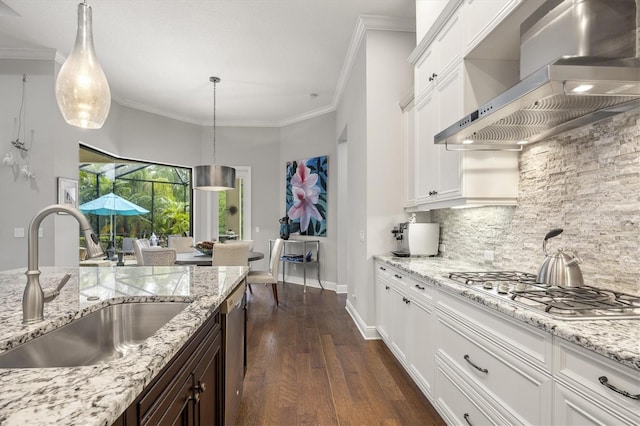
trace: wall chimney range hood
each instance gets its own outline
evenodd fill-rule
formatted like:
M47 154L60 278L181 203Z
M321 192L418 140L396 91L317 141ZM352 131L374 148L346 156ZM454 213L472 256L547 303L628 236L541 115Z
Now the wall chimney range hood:
M433 137L436 144L446 144L450 150L521 150L523 144L532 143L595 122L613 115L640 107L640 61L638 57L638 0L549 0L521 24L521 51L520 66L522 79L519 83Z

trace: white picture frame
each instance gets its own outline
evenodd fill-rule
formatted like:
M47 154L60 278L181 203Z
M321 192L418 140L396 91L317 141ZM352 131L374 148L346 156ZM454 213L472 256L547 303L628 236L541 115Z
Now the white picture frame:
M69 207L78 208L78 181L76 180L60 177L58 177L58 204L64 205Z

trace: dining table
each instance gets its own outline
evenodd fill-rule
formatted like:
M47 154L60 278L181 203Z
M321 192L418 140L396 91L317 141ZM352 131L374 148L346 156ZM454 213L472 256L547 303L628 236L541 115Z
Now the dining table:
M180 265L187 265L208 266L212 266L212 255L205 254L193 251L195 252L177 253L176 258L175 264ZM264 258L264 253L254 251L250 251L248 257L248 261L250 262L262 259Z

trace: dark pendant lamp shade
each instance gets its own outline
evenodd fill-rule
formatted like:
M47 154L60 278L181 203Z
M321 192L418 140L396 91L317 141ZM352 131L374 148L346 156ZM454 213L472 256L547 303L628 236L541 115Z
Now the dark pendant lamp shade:
M231 167L219 165L202 165L194 167L193 174L194 188L199 190L216 191L221 191L230 190L235 188L236 170Z
M216 77L210 77L210 81L214 84L213 122L213 164L196 166L193 169L193 187L198 190L213 191L223 191L235 189L236 171L233 167L218 165L215 164L216 156L216 84L220 82L220 78Z

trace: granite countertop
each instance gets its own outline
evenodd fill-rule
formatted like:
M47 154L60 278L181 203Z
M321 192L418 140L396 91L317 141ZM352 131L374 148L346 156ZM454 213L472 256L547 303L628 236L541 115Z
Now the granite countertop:
M0 425L53 424L110 425L117 419L242 280L249 269L245 267L235 267L158 266L152 267L123 267L41 268L40 282L43 288L54 288L66 272L72 275L57 299L44 305L45 321L27 326L22 324L22 295L26 282L25 269L0 272L0 287L4 291L0 303L0 353L108 305L129 302L191 302L187 307L142 344L119 359L90 366L68 368L0 369Z
M449 279L446 274L455 271L483 271L488 269L477 265L434 257L414 257L404 258L389 256L375 256L375 258L410 274L419 279L428 281L437 287L468 298L476 302L540 329L634 369L640 371L640 319L590 320L566 320L556 319L529 309L512 304L508 300L500 299Z

